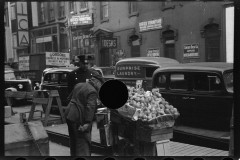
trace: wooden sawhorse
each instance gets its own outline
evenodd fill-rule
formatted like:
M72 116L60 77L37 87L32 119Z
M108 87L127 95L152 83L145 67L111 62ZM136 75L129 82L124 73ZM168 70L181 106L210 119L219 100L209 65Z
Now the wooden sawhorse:
M46 90L48 91L42 90L38 90L34 91L33 99L32 100L32 104L28 120L29 121L33 120L34 111L35 111L36 104L42 104L43 109L45 106L45 114L43 124L44 127L46 127L48 123L50 111L52 106L53 98L56 98L58 107L59 109L62 122L63 123L67 122L65 120L65 118L63 112L62 106L58 91L56 90ZM48 93L48 98L45 98L44 93Z

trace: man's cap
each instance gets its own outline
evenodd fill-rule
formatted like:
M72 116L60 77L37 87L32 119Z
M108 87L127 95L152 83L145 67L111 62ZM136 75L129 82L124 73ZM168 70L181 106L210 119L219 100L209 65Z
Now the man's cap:
M98 80L103 84L105 82L102 76L98 73L96 72L98 71L91 71L91 76L96 79Z

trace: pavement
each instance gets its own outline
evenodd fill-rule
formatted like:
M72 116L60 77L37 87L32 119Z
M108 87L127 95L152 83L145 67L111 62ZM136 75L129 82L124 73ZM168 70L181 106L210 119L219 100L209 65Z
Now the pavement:
M49 150L50 150L49 152L50 156L70 156L70 148L65 146L63 146L59 144L49 141ZM104 156L99 154L93 153L92 153L91 156Z

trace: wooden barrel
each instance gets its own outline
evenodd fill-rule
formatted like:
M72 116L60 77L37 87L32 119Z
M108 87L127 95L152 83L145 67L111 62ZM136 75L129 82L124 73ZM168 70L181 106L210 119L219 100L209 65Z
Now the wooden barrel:
M28 122L29 129L31 130L32 135L37 143L39 147L41 154L39 152L37 147L34 142L25 126L21 123L15 124L5 125L5 156L40 156L42 153L42 156L49 156L49 139L47 134L43 126L41 121L34 121L32 122Z

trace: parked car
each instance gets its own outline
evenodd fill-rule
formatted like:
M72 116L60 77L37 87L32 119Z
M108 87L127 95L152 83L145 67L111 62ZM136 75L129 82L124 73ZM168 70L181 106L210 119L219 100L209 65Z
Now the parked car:
M159 68L170 65L179 64L177 60L169 58L161 57L136 57L132 58L126 58L121 60L116 63L115 72L115 79L119 80L126 84L127 85L132 86L136 86L137 81L139 82L137 83L141 83L143 89L146 90L151 90L152 86L152 76L154 71L158 68Z
M31 92L33 90L32 85L32 83L30 79L27 79L19 77L16 78L14 73L14 69L9 68L5 68L5 76L4 76L5 78L4 87L6 91L24 91ZM26 100L28 99L16 98L11 98L11 102L13 107L17 102L17 100L27 101ZM7 105L6 101L5 104L6 105Z
M157 69L153 74L152 88L159 88L162 96L176 108L178 109L180 116L177 120L174 130L175 136L179 133L195 137L199 137L206 140L207 139L214 141L222 142L228 144L230 132L230 120L232 115L233 99L233 63L215 62L201 62L195 63L179 64Z
M63 108L64 112L66 108L68 104L68 102L67 97L69 96L68 91L68 77L70 72L76 69L76 67L62 67L58 68L49 68L44 70L42 76L42 78L40 86L40 90L58 90L61 101ZM59 112L58 108L54 107L52 107L51 114L59 114ZM102 73L101 70L98 69L98 70L94 68L96 70L101 74ZM57 104L56 100L54 100L53 103L55 105ZM100 104L98 106L99 108L102 107Z

